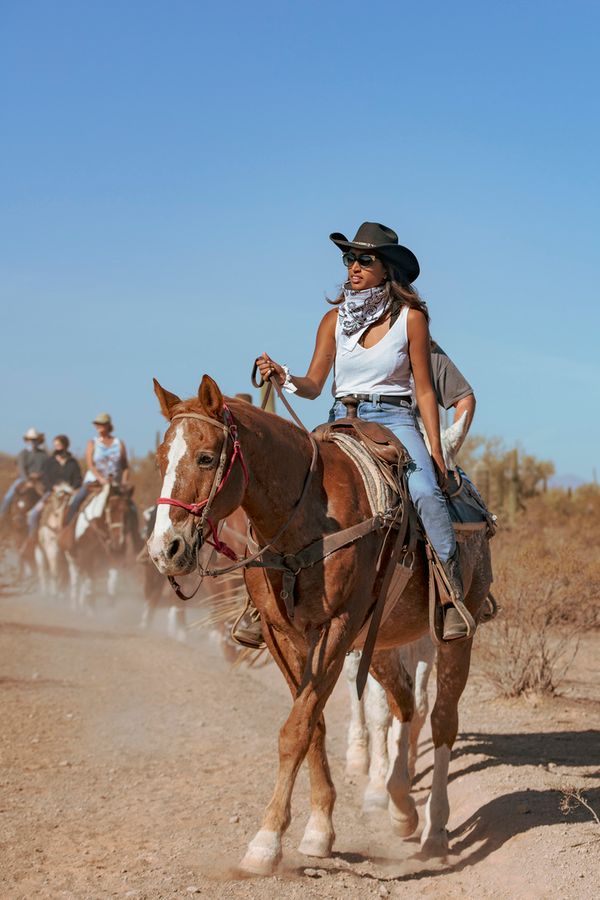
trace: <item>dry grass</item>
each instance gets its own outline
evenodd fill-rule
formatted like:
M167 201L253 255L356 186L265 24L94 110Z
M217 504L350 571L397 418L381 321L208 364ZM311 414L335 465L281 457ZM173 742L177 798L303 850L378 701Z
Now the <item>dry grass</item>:
M597 551L600 541L600 490L590 485L570 495L557 491L532 498L513 529L501 529L493 543L495 577L494 592L502 607L502 614L493 626L481 631L485 674L503 696L514 697L526 693L552 694L564 677L577 651L579 632L600 625L600 556Z
M561 795L560 810L565 816L569 815L578 808L582 808L587 811L600 832L600 818L581 789L571 786L566 786L561 789ZM595 839L600 841L600 836Z

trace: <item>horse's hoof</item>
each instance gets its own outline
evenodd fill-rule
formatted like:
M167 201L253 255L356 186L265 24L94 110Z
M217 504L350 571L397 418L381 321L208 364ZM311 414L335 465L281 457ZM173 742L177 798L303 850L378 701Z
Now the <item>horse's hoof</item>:
M413 803L411 808L408 813L402 813L390 799L389 808L389 814L393 832L400 837L405 838L409 837L416 831L419 822L419 818L417 810Z
M388 809L389 799L389 795L386 789L382 787L373 787L368 784L363 799L362 810L365 814Z
M325 858L330 857L335 835L319 832L312 831L305 833L298 849L301 854L312 857Z
M242 870L251 874L266 876L274 872L282 857L281 848L281 842L278 833L261 829L250 843L246 854L239 865Z
M422 857L427 859L436 858L445 858L448 854L449 846L447 830L445 828L427 835L423 834L420 851Z

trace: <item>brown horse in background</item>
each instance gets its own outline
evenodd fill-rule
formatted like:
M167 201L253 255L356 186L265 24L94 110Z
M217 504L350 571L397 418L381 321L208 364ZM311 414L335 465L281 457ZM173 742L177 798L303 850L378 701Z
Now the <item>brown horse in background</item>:
M8 522L5 527L11 544L19 554L19 578L27 577L34 574L35 566L33 541L28 541L28 526L27 515L40 499L43 494L43 488L40 476L32 476L17 486L8 513Z
M100 582L105 580L106 594L112 601L115 597L119 566L125 555L130 514L130 502L133 489L108 483L93 491L73 522L61 532L60 542L66 555L70 576L71 603L73 607L91 611Z
M153 534L148 543L150 555L161 572L173 576L194 572L198 547L213 533L207 519L201 533L194 514L211 497L210 516L213 526L241 506L249 518L256 543L265 548L276 538L276 552L294 556L310 544L368 519L372 514L361 476L349 458L334 443L319 444L316 473L306 488L312 453L310 436L285 420L235 400L225 401L215 381L204 375L197 397L185 401L154 383L162 411L170 423L157 455L163 479L162 497L177 505L160 505ZM290 687L294 705L280 733L278 779L261 828L250 844L242 865L248 872L271 873L281 857L281 837L290 823L292 789L302 761L307 758L311 788L311 814L299 850L310 856L329 856L335 838L332 821L335 793L326 756L324 707L342 670L345 659L372 610L379 588L376 563L382 540L381 532L373 532L297 573L293 619L289 615L283 597L283 574L272 568L246 568L245 577L249 593L261 614L267 645ZM387 649L415 641L428 632L428 575L424 548L418 548L412 576L396 606L380 628L370 670L387 694L393 715L399 720L399 753L387 783L392 823L398 835L409 836L418 826L418 814L409 790L408 745L415 700L404 670ZM434 751L433 787L427 805L421 848L427 855L445 856L448 846L446 827L449 813L447 783L450 754L458 729L458 703L468 676L472 640L441 644L438 654L436 702L431 716ZM467 607L474 616L490 590L491 568L487 540L483 537L461 557ZM227 426L231 416L238 431Z

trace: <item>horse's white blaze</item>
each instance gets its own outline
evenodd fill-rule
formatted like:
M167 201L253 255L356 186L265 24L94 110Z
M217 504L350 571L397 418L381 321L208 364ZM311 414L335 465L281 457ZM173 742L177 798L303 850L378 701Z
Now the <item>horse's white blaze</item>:
M179 423L176 428L169 449L167 459L167 467L161 491L161 497L172 498L172 493L175 485L178 467L187 450L187 446L183 434L184 429L183 424ZM162 551L166 537L170 537L171 523L171 507L166 504L158 504L154 529L148 544L148 548L151 556L157 555Z
M106 484L102 488L78 516L75 531L75 541L79 540L87 530L92 519L102 518L110 490L110 484Z

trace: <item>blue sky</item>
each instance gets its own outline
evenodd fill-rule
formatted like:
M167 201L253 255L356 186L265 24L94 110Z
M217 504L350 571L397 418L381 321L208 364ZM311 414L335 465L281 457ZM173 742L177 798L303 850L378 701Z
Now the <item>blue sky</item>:
M161 424L150 382L153 375L174 392L191 396L206 371L228 392L247 390L252 359L263 350L304 375L327 294L344 279L338 253L327 238L332 230L352 235L363 219L389 224L420 259L422 273L416 285L431 306L432 332L475 386L478 402L474 431L521 444L530 453L555 460L558 471L589 479L599 460L598 257L600 130L598 76L600 6L591 2L454 2L232 2L49 2L4 0L0 5L0 99L2 108L0 250L3 348L0 361L4 397L0 449L15 452L27 427L71 434L75 448L83 449L95 413L111 411L119 434L137 454L148 451ZM329 394L316 401L297 401L298 412L310 425L326 418Z

